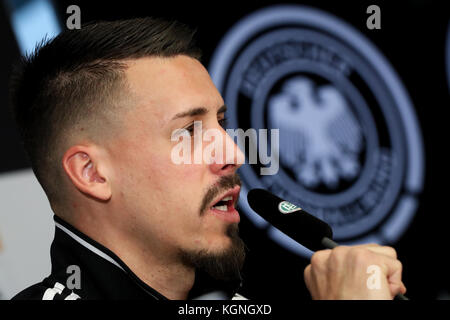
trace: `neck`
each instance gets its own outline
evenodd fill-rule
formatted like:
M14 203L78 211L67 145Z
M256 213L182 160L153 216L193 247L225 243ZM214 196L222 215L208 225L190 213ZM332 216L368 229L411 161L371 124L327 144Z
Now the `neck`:
M180 263L159 262L160 258L147 254L133 254L131 250L125 249L119 254L120 249L117 249L119 256L127 265L142 281L166 297L171 300L186 300L190 291L193 286L195 278L195 269L186 267Z
M174 300L186 300L195 280L195 269L188 267L174 259L167 258L164 254L160 254L151 249L145 248L129 243L127 244L125 239L118 246L111 245L112 249L142 281L169 299Z
M189 292L193 286L195 278L195 268L186 266L176 258L176 254L172 255L168 254L169 250L160 246L150 248L143 242L109 225L104 221L99 221L92 216L81 221L67 221L89 237L106 247L117 255L139 279L154 289L167 298L173 300L183 300L187 299Z

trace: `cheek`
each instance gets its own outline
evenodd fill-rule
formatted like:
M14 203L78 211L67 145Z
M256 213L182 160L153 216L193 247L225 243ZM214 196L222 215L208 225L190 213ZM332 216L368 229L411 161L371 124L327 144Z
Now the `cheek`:
M150 174L149 178L152 178L153 174L161 183L166 183L170 186L165 186L175 188L188 185L194 185L201 182L200 180L204 174L205 168L200 165L194 164L177 164L173 163L170 157L166 157L161 155L153 155L149 164L146 171Z
M142 170L138 170L135 172L140 180L139 185L142 190L138 192L145 192L152 195L152 205L161 208L168 207L172 209L168 214L179 215L181 220L183 215L191 217L196 215L204 196L205 188L203 180L203 173L205 169L199 165L181 164L178 165L173 163L170 158L160 154L154 154L148 157L152 161L143 162L141 166Z
M138 212L146 212L146 208L153 208L145 214L152 215L152 221L161 220L159 224L168 228L182 226L190 230L199 227L199 215L198 211L207 187L205 180L208 170L206 166L197 164L174 164L170 158L171 150L166 146L155 147L149 150L142 146L135 146L126 150L128 157L121 160L118 173L120 177L118 186L125 194L127 206L131 206Z

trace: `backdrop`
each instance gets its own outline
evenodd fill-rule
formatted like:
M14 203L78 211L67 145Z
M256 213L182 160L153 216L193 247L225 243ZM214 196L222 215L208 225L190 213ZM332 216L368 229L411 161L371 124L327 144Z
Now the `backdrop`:
M449 263L445 246L449 217L445 199L448 179L446 159L449 98L450 54L449 8L442 2L421 0L397 2L371 1L284 1L213 2L209 3L129 1L121 3L76 1L9 1L0 2L0 33L3 44L0 66L0 127L2 156L0 160L0 298L8 299L26 286L42 280L50 271L49 248L53 235L52 213L45 196L30 169L8 110L7 85L12 64L45 35L53 36L65 28L76 27L77 17L83 23L93 20L109 20L143 16L159 16L176 19L198 29L198 42L203 51L203 61L228 106L229 128L279 129L279 171L274 175L260 175L260 169L269 166L260 154L257 163L244 165L240 170L243 186L239 207L241 214L240 232L248 247L248 258L245 265L243 294L249 298L290 299L310 299L303 280L303 271L312 253L291 240L252 212L244 198L248 190L257 187L265 188L295 203L328 222L332 227L336 241L346 244L373 242L394 246L404 267L404 278L410 299L448 299L450 290ZM270 140L268 151L275 150L274 140Z

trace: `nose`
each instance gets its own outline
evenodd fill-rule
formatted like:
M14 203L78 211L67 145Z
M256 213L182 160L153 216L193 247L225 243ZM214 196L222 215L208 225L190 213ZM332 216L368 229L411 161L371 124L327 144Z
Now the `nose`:
M234 173L245 161L245 156L243 153L234 141L227 133L223 128L220 128L221 135L220 135L222 143L221 148L222 152L214 155L214 157L209 165L209 167L212 173L218 175L228 175Z

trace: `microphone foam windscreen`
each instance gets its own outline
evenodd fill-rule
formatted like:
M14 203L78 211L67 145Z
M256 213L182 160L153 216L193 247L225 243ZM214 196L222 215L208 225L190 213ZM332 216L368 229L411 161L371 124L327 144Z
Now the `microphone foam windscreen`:
M250 207L263 218L275 227L293 239L309 249L315 251L325 249L321 242L324 237L332 238L332 229L328 224L303 210L295 205L284 200L263 189L253 189L248 192L247 198Z

